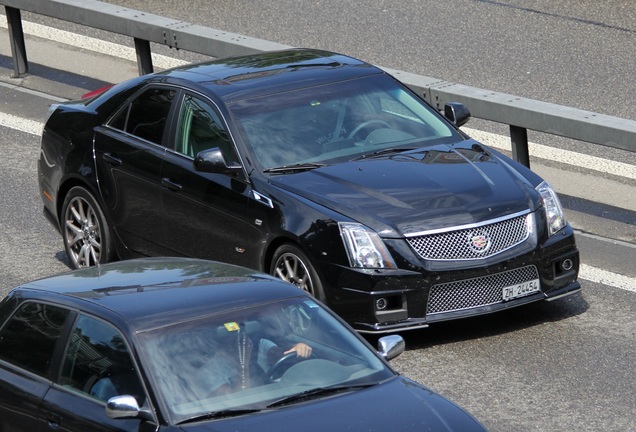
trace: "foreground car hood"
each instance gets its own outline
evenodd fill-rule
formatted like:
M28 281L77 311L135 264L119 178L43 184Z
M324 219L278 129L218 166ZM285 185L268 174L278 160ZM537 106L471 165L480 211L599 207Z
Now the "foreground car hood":
M252 430L285 431L295 429L305 432L346 431L411 432L422 431L484 431L483 426L475 419L453 403L433 392L403 377L398 377L387 382L367 389L297 404L274 410L238 417L181 426L186 431L209 431L226 432L240 430L248 431Z
M270 180L273 184L347 216L372 228L385 237L399 236L424 231L476 223L538 207L538 196L529 182L509 165L497 157L483 151L481 146L474 141L468 141L460 147L437 146L399 154L338 164L306 172L275 177Z

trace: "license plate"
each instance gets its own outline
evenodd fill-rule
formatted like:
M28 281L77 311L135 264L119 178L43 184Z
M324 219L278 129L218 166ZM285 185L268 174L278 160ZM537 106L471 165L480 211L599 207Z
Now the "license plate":
M526 296L539 291L540 289L540 283L539 279L535 279L514 285L505 287L502 290L502 295L503 301L508 301L520 297Z

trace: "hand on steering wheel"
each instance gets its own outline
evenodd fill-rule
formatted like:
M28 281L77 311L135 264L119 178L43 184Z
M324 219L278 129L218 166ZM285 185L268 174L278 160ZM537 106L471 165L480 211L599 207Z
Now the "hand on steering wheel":
M290 349L284 352L282 357L277 360L269 369L266 373L266 379L270 382L274 381L280 378L287 369L299 362L310 357L312 353L312 348L304 343L299 343Z
M295 345L290 349L284 352L284 356L285 355L296 352L297 356L302 358L306 358L310 357L312 352L312 348L308 345L303 343L299 343Z

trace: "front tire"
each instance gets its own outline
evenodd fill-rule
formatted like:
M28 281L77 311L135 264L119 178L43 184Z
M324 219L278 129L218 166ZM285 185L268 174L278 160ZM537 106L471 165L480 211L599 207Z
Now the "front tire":
M295 285L302 290L306 291L314 297L321 301L325 301L323 287L320 278L310 260L298 247L290 244L286 244L279 247L274 254L270 270L270 274Z
M94 197L83 187L77 186L71 189L65 198L62 209L61 231L66 252L74 269L82 268L105 263L110 261L114 258L112 239L109 226L102 211Z

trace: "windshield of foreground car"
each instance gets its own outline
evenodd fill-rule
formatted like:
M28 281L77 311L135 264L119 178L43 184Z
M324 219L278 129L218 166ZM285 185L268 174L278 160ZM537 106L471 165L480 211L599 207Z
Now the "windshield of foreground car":
M363 78L313 87L234 102L229 105L233 117L240 129L245 142L264 171L309 163L324 163L328 164L354 159L366 154L389 148L414 147L456 142L463 139L457 131L442 119L440 115L387 75L377 75Z
M353 391L384 381L395 374L357 335L347 329L327 311L311 299L302 297L212 316L196 318L190 321L140 333L139 338L141 352L158 396L162 398L173 422L178 423L190 420L240 415L275 406L292 405L295 400L307 400L296 396L313 394L318 398L328 388L347 388Z

